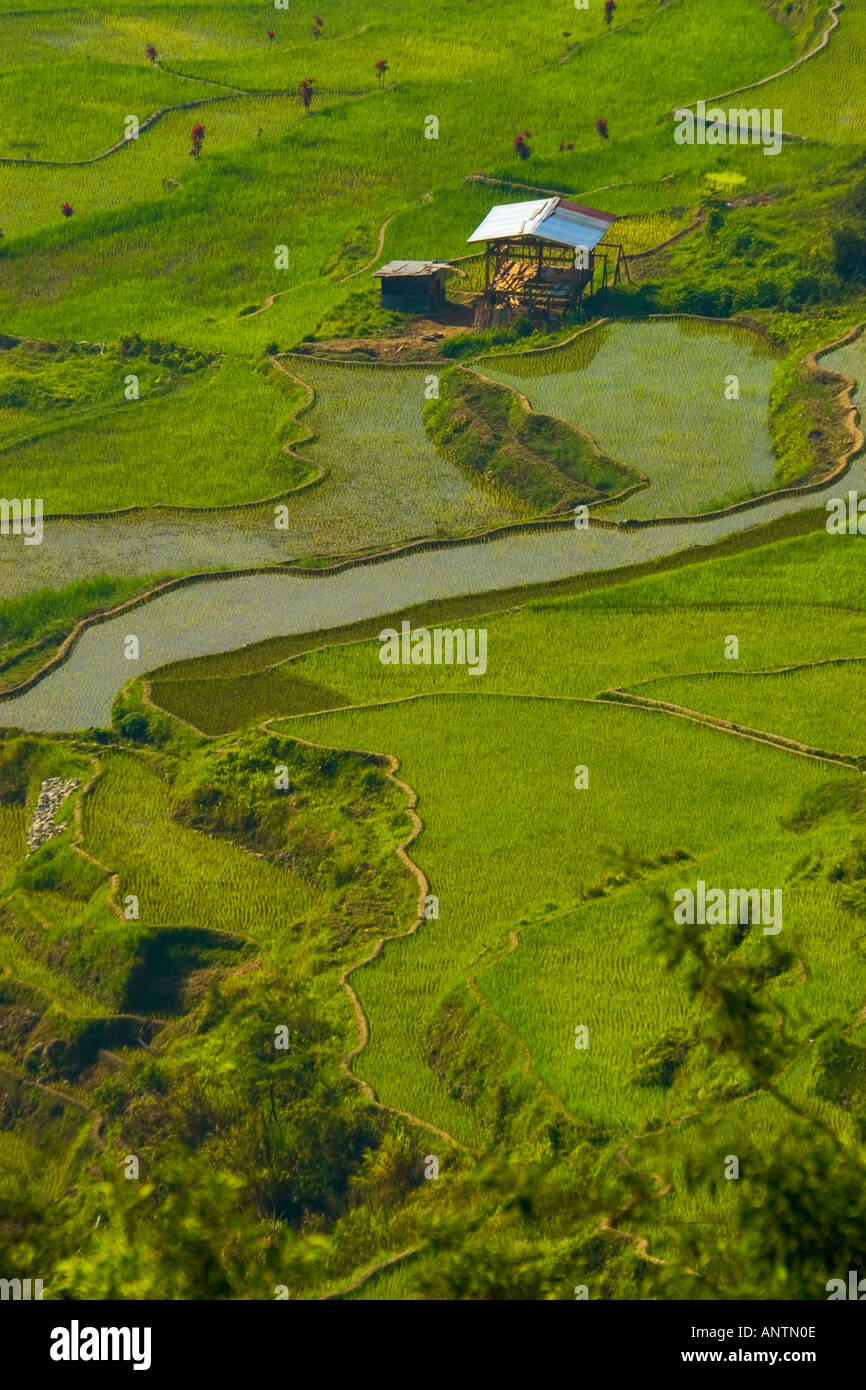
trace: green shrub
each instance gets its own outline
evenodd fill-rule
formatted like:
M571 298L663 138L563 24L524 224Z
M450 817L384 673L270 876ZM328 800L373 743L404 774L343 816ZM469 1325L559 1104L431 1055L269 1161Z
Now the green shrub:
M688 1045L685 1039L675 1032L668 1032L658 1040L636 1052L634 1078L636 1084L642 1086L660 1086L667 1090L672 1085L677 1072L686 1060Z
M866 228L856 226L852 224L847 224L834 229L832 237L833 247L833 263L836 273L843 281L860 285L866 283Z
M0 805L22 805L26 802L30 773L31 759L38 746L36 739L29 737L5 739L0 746Z

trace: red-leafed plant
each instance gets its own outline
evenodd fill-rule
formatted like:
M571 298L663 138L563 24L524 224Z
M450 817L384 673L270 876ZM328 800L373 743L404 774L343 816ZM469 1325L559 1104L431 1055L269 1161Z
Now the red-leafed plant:
M527 159L531 155L531 150L527 142L528 138L532 135L529 131L524 131L516 136L513 141L513 147L518 156L523 160Z
M72 205L68 202L64 202L61 206L62 215L67 218L72 216L74 211Z
M386 60L379 60L373 65L378 74L380 79L380 85L384 85L384 78L389 66Z
M596 129L599 135L603 139L608 139L608 124L606 119L602 117L598 117L595 123Z
M148 44L145 49L146 57L153 63L155 63L158 57L157 50L153 44Z
M617 8L616 0L605 0L604 15L606 25L610 26Z

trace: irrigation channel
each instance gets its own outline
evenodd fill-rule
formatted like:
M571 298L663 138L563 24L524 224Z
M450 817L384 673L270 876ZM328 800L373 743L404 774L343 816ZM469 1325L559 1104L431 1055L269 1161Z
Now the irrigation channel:
M142 605L85 630L67 660L26 691L0 702L0 724L38 731L65 731L109 724L112 701L120 688L133 676L180 659L211 654L273 637L337 627L438 599L553 581L584 573L627 566L714 541L794 511L816 506L851 489L866 491L866 456L860 453L845 476L820 491L784 497L724 517L628 530L615 530L598 527L527 532L430 551L419 551L325 575L257 574L206 580L171 590ZM125 658L125 638L132 633L139 638L140 658L135 663Z

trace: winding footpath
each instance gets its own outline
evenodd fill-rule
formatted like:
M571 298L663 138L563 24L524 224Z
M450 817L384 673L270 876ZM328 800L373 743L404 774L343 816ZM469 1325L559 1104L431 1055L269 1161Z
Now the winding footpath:
M792 73L802 65L814 58L827 47L831 34L840 26L839 13L843 6L842 0L834 0L827 10L828 22L815 47L782 69L760 79L726 91L711 97L703 98L707 106L737 94L753 90ZM697 104L698 99L687 103L679 103L668 115L673 115L675 111L689 109Z

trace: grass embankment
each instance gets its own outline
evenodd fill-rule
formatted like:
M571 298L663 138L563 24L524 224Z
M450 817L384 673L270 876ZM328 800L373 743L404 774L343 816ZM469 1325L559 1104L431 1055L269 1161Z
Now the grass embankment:
M312 342L343 338L372 338L396 335L406 326L409 316L405 313L382 308L378 288L378 281L372 286L360 284L359 276L359 287L350 291L340 303L327 312L311 334L305 335L304 342ZM340 267L345 263L342 258L346 248L342 248L335 260L336 265ZM323 277L333 278L333 270L327 262L323 272ZM370 260L370 251L368 246L364 260Z
M773 319L772 332L786 343L787 353L775 370L770 393L770 425L776 457L776 480L780 484L815 481L832 472L835 464L851 447L850 430L847 423L848 410L839 398L846 385L839 373L856 381L857 387L851 393L852 402L859 401L866 368L866 344L862 332L855 340L819 357L815 368L806 359L806 354L828 344L839 332L838 320L780 315ZM862 307L866 315L866 301Z
M713 194L710 175L705 184L706 216L700 231L679 241L639 272L649 277L655 309L725 317L742 314L773 328L778 321L780 340L792 347L811 324L817 334L803 342L803 352L831 340L864 318L864 239L866 235L866 186L858 156L828 156L836 172L808 168L816 153L812 145L791 142L784 148L785 182L762 177L749 167L740 195L732 199ZM735 168L747 169L744 147L738 147Z
M123 748L103 747L95 761L92 749L26 736L0 739L0 809L3 813L4 878L0 888L2 906L44 926L26 939L35 970L41 966L109 1012L130 1009L130 972L135 972L134 993L148 1015L161 1012L147 997L145 956L154 968L173 955L167 933L184 928L186 948L197 944L189 932L215 930L297 966L314 951L335 949L354 938L356 947L391 922L394 931L412 917L416 887L391 851L404 826L405 797L385 775L381 759L323 753L273 735L250 734L239 746L217 747L185 734L173 743L172 777L142 749L143 736L156 732L141 717L128 713L121 725L135 738ZM63 832L24 860L23 817L32 815L41 780L55 775L90 782L95 769L100 774L86 797L79 791L62 806ZM120 922L129 894L136 895L136 912ZM279 767L286 773L277 787Z
M122 405L127 387L127 374L134 374L139 394L164 396L179 385L182 378L195 375L213 364L214 355L198 353L174 344L145 343L135 334L112 344L20 340L7 334L0 342L0 446L7 448L17 444L26 444L53 433L80 417L91 419L103 408Z
M434 444L460 467L489 487L506 492L526 505L527 514L557 513L577 504L599 501L642 481L641 475L604 455L589 438L563 421L529 410L516 392L459 366L440 377L439 396L427 402L424 409L425 426Z
M368 366L353 362L334 363L288 358L285 365L315 392L315 402L302 421L315 435L303 449L303 456L328 473L323 485L289 500L291 551L285 558L354 552L366 548L382 549L398 541L434 535L460 535L485 529L514 517L518 509L508 496L482 490L438 454L424 429L423 415L429 368L418 365L400 367Z
M152 588L160 578L165 579L171 575L119 578L103 575L75 582L58 589L42 588L20 597L0 600L0 691L12 688L36 673L54 654L79 620L108 611L127 600Z

